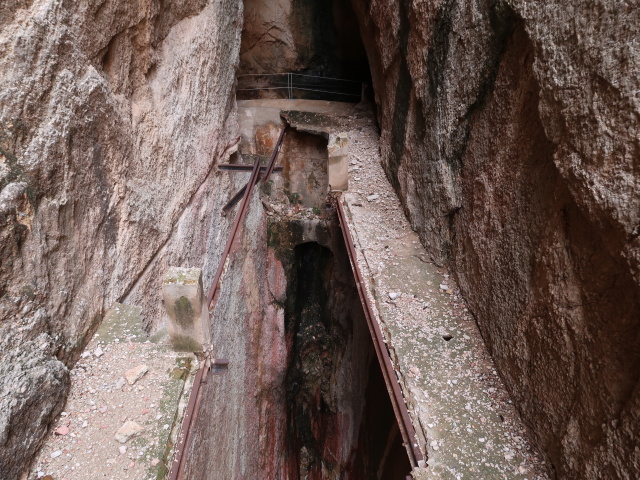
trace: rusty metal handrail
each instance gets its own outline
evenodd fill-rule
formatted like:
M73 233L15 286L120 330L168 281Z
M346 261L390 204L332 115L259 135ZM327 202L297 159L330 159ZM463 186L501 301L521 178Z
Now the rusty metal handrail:
M336 201L336 208L344 239L352 266L356 284L374 346L402 437L412 468L423 465L424 458L419 446L415 430L411 422L395 371L392 365L389 353L380 328L376 319L366 291L365 282L357 262L357 254L342 205L340 197Z
M218 164L218 169L223 170L232 171L236 171L245 172L252 171L254 165L246 164L230 164L226 163L224 164ZM261 174L267 171L267 166L261 166L260 171ZM280 166L274 167L274 171L282 171L284 167Z
M196 408L196 404L199 404L200 398L200 388L204 372L204 368L201 365L196 374L190 395L189 400L183 419L181 429L176 442L176 452L170 467L169 480L177 480L182 475L184 468L184 460L186 457L185 453L190 435L190 430L195 416Z
M244 188L244 193L240 209L237 214L219 264L210 290L207 299L207 306L211 312L213 308L212 302L218 290L220 278L224 270L226 260L235 239L239 226L246 214L250 198L254 187L260 178L260 160L256 159L250 179ZM285 134L288 124L285 123L282 127L281 131L275 146L263 181L267 181L273 171L279 150Z
M206 375L209 371L212 364L228 365L228 360L211 360L211 356L207 356L205 361L201 363L196 374L183 420L180 433L183 437L177 443L176 450L170 466L169 480L177 480L182 478L184 474L186 456L188 452L191 435L191 427L197 419L201 397L201 385L206 382ZM209 293L206 304L209 310L209 318L211 318L213 309L212 301L218 292L220 280L227 258L236 236L240 224L246 215L251 194L255 185L260 179L260 174L266 172L263 181L267 181L275 168L275 164L288 124L284 123L269 162L266 168L261 166L261 160L257 158L252 169L252 174L249 181L242 190L243 194L241 207L236 216ZM210 350L206 354L210 355Z

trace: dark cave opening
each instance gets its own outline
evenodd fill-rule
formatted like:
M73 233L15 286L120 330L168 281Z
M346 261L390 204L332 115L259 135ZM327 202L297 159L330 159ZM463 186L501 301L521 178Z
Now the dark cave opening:
M268 9L261 0L244 0L244 23L242 33L237 91L238 99L273 98L298 98L349 102L358 103L364 96L371 101L371 72L357 17L349 1L329 0L288 0Z
M285 321L289 358L286 386L289 479L404 479L411 469L378 362L371 341L344 245L334 252L315 242L306 242L295 247L289 275Z

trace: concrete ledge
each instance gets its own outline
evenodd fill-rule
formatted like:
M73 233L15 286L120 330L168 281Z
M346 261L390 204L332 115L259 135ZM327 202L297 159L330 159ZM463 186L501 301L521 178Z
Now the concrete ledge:
M163 300L169 317L168 328L169 335L173 348L179 351L203 351L206 344L210 343L208 324L208 318L204 304L204 297L202 281L202 271L198 268L170 267L165 275L163 283Z
M349 140L346 134L336 134L332 133L329 135L328 150L328 173L330 189L333 191L344 191L348 190L348 167L349 161L348 157L349 149Z

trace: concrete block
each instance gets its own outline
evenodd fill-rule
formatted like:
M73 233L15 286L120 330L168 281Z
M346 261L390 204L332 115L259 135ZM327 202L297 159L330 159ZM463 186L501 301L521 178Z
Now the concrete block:
M204 345L210 344L209 322L207 309L204 304L205 300L203 290L201 269L196 268L170 267L165 275L163 283L163 299L169 318L168 328L170 339L174 349L180 351L204 351Z
M332 191L344 191L348 190L348 168L349 162L348 158L349 148L349 140L346 134L341 133L339 134L330 134L328 145L328 180Z

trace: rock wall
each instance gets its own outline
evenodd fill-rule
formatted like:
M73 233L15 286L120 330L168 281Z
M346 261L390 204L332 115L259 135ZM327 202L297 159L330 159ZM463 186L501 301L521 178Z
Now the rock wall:
M269 74L291 72L302 72L333 77L363 79L361 75L367 76L367 63L366 56L357 28L357 20L349 3L338 0L245 0L244 20L240 58L240 74Z
M465 2L461 1L353 0L372 71L380 124L385 171L402 199L407 215L436 262L452 266L490 350L520 412L556 470L558 478L637 478L640 473L640 200L640 48L636 40L640 31L640 13L632 2L557 2L537 5L523 0Z
M214 167L237 135L227 117L234 107L233 90L242 21L242 3L238 0L201 0L120 2L115 0L28 0L0 5L0 302L0 470L4 479L16 479L25 470L52 418L63 408L69 384L68 371L113 301L140 303L149 329L159 324L161 275L167 265L203 266L210 279L227 225L218 214L225 197L219 193L234 188Z
M369 366L376 361L335 214L315 220L268 214L261 204L273 199L264 185L262 198L256 194L251 203L245 226L232 252L213 320L214 355L230 360L228 370L223 374L210 376L203 389L200 412L192 431L192 440L185 470L186 479L242 478L317 479L370 478L362 473L383 455L361 458L360 444L371 438L362 421L369 378Z

